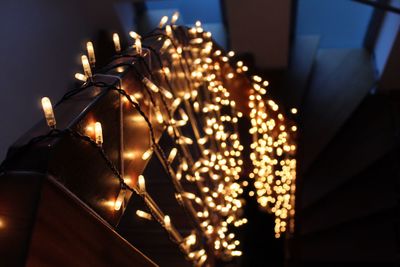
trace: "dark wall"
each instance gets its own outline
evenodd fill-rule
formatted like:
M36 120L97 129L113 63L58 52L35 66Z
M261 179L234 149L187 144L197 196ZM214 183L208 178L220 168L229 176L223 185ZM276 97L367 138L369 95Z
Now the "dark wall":
M59 0L55 1L47 0L38 0L34 1L24 0L15 1L11 0L3 0L0 4L0 56L2 64L0 75L1 86L0 93L0 124L3 128L0 132L0 159L4 158L8 146L40 119L42 115L39 104L41 96L48 96L56 102L73 82L75 72L81 72L80 61L80 55L85 49L86 40L95 39L100 30L115 31L122 33L122 23L125 27L127 22L120 23L117 11L125 10L120 2L118 9L114 8L114 1L100 0Z

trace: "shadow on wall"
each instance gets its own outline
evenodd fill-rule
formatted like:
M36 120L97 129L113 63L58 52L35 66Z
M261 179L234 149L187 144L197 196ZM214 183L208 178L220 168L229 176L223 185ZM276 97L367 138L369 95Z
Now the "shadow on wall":
M118 12L124 11L124 17L129 18L126 13L133 14L133 7L129 4L124 8L115 8L111 2L106 0L60 0L56 1L44 0L31 1L27 0L14 1L10 0L3 0L0 4L0 34L3 38L0 47L1 59L3 64L0 72L1 88L0 95L0 123L2 127L0 134L0 160L4 159L8 147L21 135L42 118L42 112L39 105L41 96L48 96L55 101L63 95L74 82L74 73L82 71L80 65L80 56L85 50L85 44L91 37L94 41L101 31L110 32L110 40L112 30L124 34L130 21L123 21L119 20Z

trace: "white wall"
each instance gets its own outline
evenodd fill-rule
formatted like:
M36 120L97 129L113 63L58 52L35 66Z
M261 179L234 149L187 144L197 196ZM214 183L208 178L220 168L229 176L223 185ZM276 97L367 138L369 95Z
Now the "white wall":
M12 0L1 0L0 5L0 56L1 62L0 79L1 83L0 88L0 161L4 158L8 147L21 135L37 122L42 116L39 103L42 96L48 96L55 101L63 95L73 81L74 72L81 71L79 59L85 48L85 42L91 38L95 38L99 30L121 31L120 23L112 2L108 0Z

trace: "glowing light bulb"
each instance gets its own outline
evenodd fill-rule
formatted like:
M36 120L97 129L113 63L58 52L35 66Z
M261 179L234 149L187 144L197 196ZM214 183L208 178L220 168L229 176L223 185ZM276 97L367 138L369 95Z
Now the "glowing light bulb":
M257 82L261 82L262 80L263 79L259 76L256 75L252 76L253 80Z
M191 246L195 245L197 240L196 235L197 234L193 234L189 235L189 236L185 238L185 242L187 246Z
M136 213L137 216L144 219L151 220L152 220L152 218L151 214L148 213L141 210L137 210Z
M176 109L180 104L182 100L180 98L176 98L173 102L172 105L173 109Z
M136 40L135 38L135 45L136 53L140 55L142 55L142 46L141 39L137 38Z
M175 11L172 16L171 19L171 24L174 25L177 21L179 19L179 15L180 15L178 11Z
M169 37L173 37L172 31L172 27L169 25L167 25L165 29L166 33Z
M81 81L86 82L87 80L87 76L84 76L86 75L80 73L76 73L75 76L76 79Z
M167 215L165 215L164 218L164 223L165 227L167 230L171 230L172 228L171 224L171 220L169 216Z
M144 193L146 191L145 184L145 179L143 175L139 175L138 178L138 188L141 193Z
M188 116L183 109L179 109L179 112L181 116L182 120L187 121L189 120L189 117Z
M192 193L188 192L184 192L182 195L187 198L191 200L195 200L196 199L196 195Z
M142 81L146 86L147 87L153 91L153 92L158 93L159 91L159 90L158 86L153 83L153 82L148 79L149 78L144 77L142 80Z
M88 59L86 55L82 55L81 58L81 60L84 72L87 77L92 77L92 73L90 65Z
M121 47L119 35L116 33L113 34L113 39L115 50L118 53L122 52L121 51Z
M203 266L207 259L208 258L207 255L202 255L197 263L199 267L200 266Z
M161 19L159 24L159 28L163 28L163 27L168 21L168 16L163 16Z
M169 156L168 157L168 162L172 163L176 156L178 151L177 148L173 148L170 152Z
M42 107L47 124L50 128L55 128L56 124L56 122L52 106L50 99L47 97L43 97L41 100Z
M242 254L242 252L240 251L232 251L231 254L233 256L241 256Z
M95 141L98 145L102 145L103 141L103 139L102 126L100 122L96 122L95 125L94 129L95 133Z
M173 99L173 96L171 92L165 89L163 89L162 92L166 98L171 99Z
M87 46L86 44L88 54L89 62L91 66L94 66L96 61L95 56L94 50L93 43L89 41L88 43L87 41Z
M153 152L153 150L154 149L150 148L144 152L142 156L142 160L146 161L147 160L150 158Z
M198 144L203 145L207 142L208 138L209 137L203 137L197 140Z
M117 198L114 204L114 210L116 211L120 210L123 204L126 193L126 190L124 189L122 189L119 193Z
M297 114L298 110L296 108L292 108L291 111L292 114Z
M178 141L180 142L178 143L184 144L191 145L193 144L193 140L191 138L187 137L181 136Z
M129 34L132 38L136 40L136 39L140 39L142 37L140 35L133 31L130 31Z
M161 112L159 108L160 107L156 107L156 111L155 109L156 114L156 118L159 124L163 124L164 120Z

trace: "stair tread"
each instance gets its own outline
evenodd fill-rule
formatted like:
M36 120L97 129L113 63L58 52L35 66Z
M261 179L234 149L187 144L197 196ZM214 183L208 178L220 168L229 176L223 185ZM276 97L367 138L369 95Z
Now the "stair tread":
M303 129L301 142L302 148L299 156L302 163L300 166L300 173L304 173L319 154L334 136L347 119L374 85L374 73L369 54L363 49L320 49L316 57L315 68L308 92L306 96L302 113L303 117L301 128Z
M356 261L385 263L396 262L397 249L397 243L395 231L395 221L388 216L392 216L396 213L392 210L387 212L387 216L376 216L367 220L357 221L351 224L346 224L339 228L336 228L332 231L319 232L318 234L299 237L299 241L301 241L301 246L298 246L299 252L301 256L301 261L349 262Z
M372 167L367 169L350 182L338 189L328 197L301 211L300 223L301 225L300 233L304 234L331 229L340 225L371 216L385 210L395 208L398 204L396 188L396 180L398 176L394 167L397 165L398 159L395 152L377 162ZM381 177L386 177L383 183Z
M318 201L325 195L333 191L338 187L356 175L361 171L393 149L398 141L394 133L392 117L390 115L392 111L390 105L389 99L377 96L371 96L365 99L355 113L349 119L337 135L320 155L306 174L303 179L303 191L301 197L301 208L306 207Z

